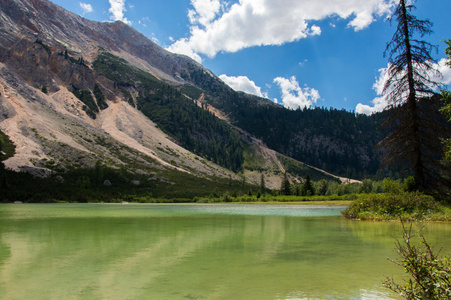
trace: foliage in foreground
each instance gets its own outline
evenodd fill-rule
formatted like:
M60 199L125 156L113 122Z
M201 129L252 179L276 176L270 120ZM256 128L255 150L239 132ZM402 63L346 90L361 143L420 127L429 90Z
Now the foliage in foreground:
M407 230L403 223L403 241L396 240L396 246L401 259L400 261L392 261L398 265L402 266L411 277L404 285L397 284L393 278L387 277L383 285L388 288L407 299L427 299L432 300L447 299L451 299L451 262L450 257L439 257L439 253L434 253L433 248L428 244L423 235L419 232L419 239L422 246L414 245L413 240L417 234L412 232L412 226Z
M423 220L432 218L436 219L435 215L441 213L442 217L440 218L451 220L451 215L446 215L446 209L442 206L431 196L418 193L403 193L401 194L373 194L363 196L352 202L352 204L345 210L342 213L345 217L350 219L371 220L391 220L395 219L408 220Z

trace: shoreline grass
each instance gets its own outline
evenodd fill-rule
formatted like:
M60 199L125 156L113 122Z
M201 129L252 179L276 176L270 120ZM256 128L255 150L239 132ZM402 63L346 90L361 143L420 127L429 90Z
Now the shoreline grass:
M432 221L451 222L451 207L448 205L443 205L438 202L431 196L418 193L406 193L396 194L377 194L365 195L353 201L347 209L342 212L343 216L349 219L367 221L390 221L394 220L407 221Z

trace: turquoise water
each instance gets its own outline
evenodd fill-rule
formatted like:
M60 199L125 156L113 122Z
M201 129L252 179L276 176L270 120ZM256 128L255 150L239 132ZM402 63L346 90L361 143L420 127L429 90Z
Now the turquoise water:
M349 221L340 216L340 208L313 206L275 205L189 205L141 204L137 205L103 204L47 204L39 205L0 205L0 299L399 299L381 286L384 276L403 276L403 271L386 258L397 258L394 247L394 239L389 235L400 236L400 226L396 223L373 223ZM443 248L445 255L451 248L451 225L430 224L423 230L429 242Z

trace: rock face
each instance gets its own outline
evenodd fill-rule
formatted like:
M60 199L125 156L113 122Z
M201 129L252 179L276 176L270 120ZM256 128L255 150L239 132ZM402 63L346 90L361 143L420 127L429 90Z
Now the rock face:
M169 53L132 28L120 22L110 23L93 22L69 12L46 0L0 0L0 129L7 134L16 145L16 155L5 162L6 167L19 171L21 170L44 176L52 171L75 167L93 167L97 161L119 168L126 165L131 172L152 173L156 170L167 169L188 173L203 177L214 176L239 178L236 175L187 151L158 129L154 123L125 101L111 81L95 73L90 66L100 49L127 59L129 63L151 73L158 78L177 84L182 80L179 75L188 64L203 68L187 57ZM87 114L87 104L76 97L73 92L77 90L86 90L91 96L97 82L100 86L107 102L94 119Z
M189 100L220 118L227 119L227 114L204 103L204 91L217 91L214 97L221 99L224 92L237 95L216 76L189 57L168 52L131 27L121 22L107 23L93 22L67 11L47 0L0 0L0 128L16 144L16 154L5 162L6 167L19 171L24 170L44 177L51 172L80 167L94 167L98 161L118 169L126 166L129 171L142 174L155 174L161 170L172 170L201 177L219 176L224 178L241 179L234 173L189 152L176 141L165 134L147 117L136 108L136 99L139 94L132 84L126 88L118 87L117 82L105 75L94 71L93 64L101 53L107 52L124 60L129 64L155 77L165 84L174 87ZM235 128L246 142L258 148L255 152L264 158L268 167L266 175L275 179L267 182L267 187L278 189L284 169L278 157L263 145L239 128ZM260 173L247 172L247 182L260 183ZM270 100L253 99L253 101L267 105L275 105ZM95 89L102 91L99 99Z
M199 68L204 68L186 56L173 54L160 47L131 27L119 21L112 23L107 22L103 23L90 21L67 11L47 0L0 0L1 9L0 14L0 46L6 55L2 55L0 60L4 61L12 54L10 50L24 47L17 44L24 40L33 41L40 38L47 46L59 49L66 48L72 56L82 56L89 62L94 59L100 47L119 56L124 58L134 65L150 72L156 76L167 80L178 81L182 80L179 75L188 68L188 64L194 65Z

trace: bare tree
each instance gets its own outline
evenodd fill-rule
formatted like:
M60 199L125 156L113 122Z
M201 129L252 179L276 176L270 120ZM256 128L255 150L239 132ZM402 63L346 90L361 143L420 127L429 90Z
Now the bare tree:
M389 165L400 164L407 173L413 175L415 183L414 189L421 191L433 189L441 180L440 161L443 150L440 139L445 133L444 121L438 111L440 103L433 90L438 84L432 80L431 74L438 73L433 67L435 60L431 57L431 53L436 47L423 40L416 39L413 35L418 34L421 38L432 33L432 23L428 20L419 20L410 12L416 7L406 4L406 0L400 0L392 16L391 21L395 20L397 24L397 29L391 40L387 45L384 55L388 55L389 60L388 79L385 84L384 89L388 102L387 110L390 109L390 114L383 125L392 131L378 145L383 148L385 155L383 165Z

